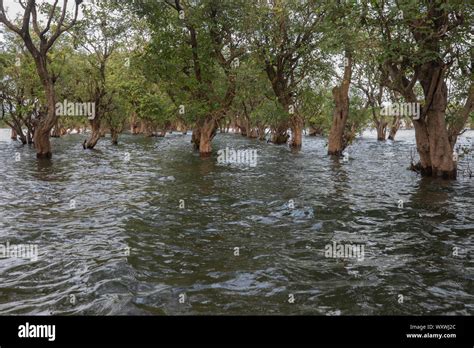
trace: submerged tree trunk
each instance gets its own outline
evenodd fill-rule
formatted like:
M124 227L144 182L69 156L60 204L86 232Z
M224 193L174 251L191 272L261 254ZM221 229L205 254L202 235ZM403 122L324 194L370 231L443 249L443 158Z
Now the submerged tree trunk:
M328 154L333 155L340 156L347 145L347 143L344 138L344 133L349 111L349 99L348 95L352 74L352 58L350 53L347 50L345 55L347 64L345 64L343 80L340 86L337 86L333 88L332 92L335 104L335 107L333 115L333 121L328 140Z
M97 117L90 121L91 127L91 131L92 129L91 135L84 143L83 147L85 148L83 149L92 149L94 148L101 137L101 126L99 117Z
M241 124L239 124L238 129L239 127L240 133L241 135L245 137L246 135L247 137L247 131L248 131L246 126Z
M381 120L377 120L376 122L377 140L380 141L384 141L386 140L386 136L387 122L385 122L382 118Z
M456 163L453 158L453 149L450 143L445 118L447 103L447 88L444 78L444 69L441 64L437 64L430 62L423 67L422 76L420 80L425 96L425 106L422 111L422 114L419 120L414 120L416 140L418 153L420 157L420 162L416 167L422 175L452 179L456 178L457 172Z
M50 140L50 134L51 128L47 126L44 122L40 122L36 128L35 127L35 132L33 141L36 149L38 159L50 159L52 156Z
M103 138L106 136L107 132L106 128L104 127L100 129L100 137Z
M131 118L130 121L130 130L132 135L137 135L139 132L139 125L137 120L137 116L135 112L132 112Z
M20 141L21 141L23 145L29 144L33 143L30 141L29 143L28 139L25 134L19 134Z
M34 130L32 130L28 129L26 137L27 144L33 144L33 138Z
M324 130L320 127L314 126L315 125L310 125L309 128L309 136L313 136L322 135L323 131Z
M250 128L247 133L247 137L253 139L257 138L258 136L258 129L256 128Z
M58 120L56 120L56 122L52 130L51 137L55 138L59 138L61 136L60 132L60 128Z
M265 129L266 129L265 125L261 124L258 124L257 128L258 136L258 140L260 140L262 141L266 139Z
M199 150L200 145L201 133L200 127L197 125L196 125L193 130L192 133L192 137L191 142L193 143L193 147L195 150Z
M26 145L28 142L27 136L26 136L21 127L20 125L18 128L12 128L11 137L12 140L17 141L18 139L23 143L21 144Z
M302 138L303 132L304 122L303 118L299 115L296 114L292 116L290 120L292 136L291 138L290 147L296 149L301 148L302 144Z
M140 133L146 134L144 135L147 137L151 137L155 136L155 128L150 122L146 121L142 121L141 124Z
M55 111L56 100L54 88L54 83L47 73L45 64L37 67L41 77L42 75L42 80L45 91L47 104L47 108L46 112L39 113L42 117L35 127L34 142L38 159L50 159L52 156L50 137L51 130L54 126L57 120L56 109Z
M277 145L282 145L287 143L289 136L286 132L282 133L280 132L276 132L272 134L271 142Z
M239 131L242 136L246 137L250 131L250 123L246 115L241 115L235 118L235 124ZM244 113L246 113L246 107L244 103Z
M211 142L215 135L217 130L217 123L215 119L209 116L204 122L200 130L200 135L199 152L202 157L207 157L211 155L212 147Z
M50 129L47 127L42 126L42 127L38 126L35 130L34 139L34 143L36 150L38 159L50 159L52 156L50 140Z
M7 123L11 128L11 139L15 141L16 141L19 139L22 143L23 145L27 144L27 140L26 136L23 132L21 125L18 121L19 120L14 120L14 123L12 124L7 122Z
M111 130L111 141L113 145L118 145L118 140L119 132L114 128L109 129Z
M287 133L288 129L288 127L287 122L281 122L277 127L272 130L272 133L271 142L277 145L282 145L287 143L289 136Z
M396 116L393 120L392 125L391 125L389 134L388 139L394 141L395 139L396 133L397 133L401 123L401 119L400 116Z

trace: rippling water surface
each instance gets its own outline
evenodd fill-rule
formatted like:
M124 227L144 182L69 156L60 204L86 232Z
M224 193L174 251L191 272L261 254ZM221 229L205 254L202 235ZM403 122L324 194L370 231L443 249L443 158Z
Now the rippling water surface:
M0 314L306 314L329 315L369 314L474 314L473 282L474 180L463 175L453 182L423 179L406 169L414 146L413 131L401 131L396 142L376 142L373 133L358 139L349 149L350 159L346 162L331 159L326 154L326 139L306 137L301 153L292 153L288 148L270 145L231 134L217 134L213 148L258 149L258 162L255 167L217 164L217 155L204 160L191 150L190 135L170 135L165 138L146 138L124 134L118 147L110 146L110 139L103 139L94 151L84 151L81 146L83 135L71 135L54 141L54 156L51 162L37 162L33 148L22 147L8 139L8 131L0 132L0 244L38 244L38 261L13 258L0 258ZM325 246L334 242L342 244L363 244L365 253L364 260L325 257ZM474 135L471 130L459 141L472 149ZM460 162L460 172L474 167L473 160L465 157ZM185 304L179 302L180 294L185 294ZM288 301L290 293L296 298L293 304ZM403 200L403 208L398 207L398 200Z

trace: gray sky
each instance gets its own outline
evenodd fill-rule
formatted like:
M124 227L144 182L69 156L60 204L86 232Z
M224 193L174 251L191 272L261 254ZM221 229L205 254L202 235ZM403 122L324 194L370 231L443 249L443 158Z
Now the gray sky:
M4 6L6 10L8 19L12 22L17 16L22 14L24 10L20 5L19 0L4 0ZM73 15L75 7L75 0L68 0L67 8L70 15ZM37 4L40 5L44 3L54 4L54 0L37 0ZM65 0L59 0L57 6L62 7ZM39 18L40 22L46 19L40 15ZM94 0L85 0L84 3L90 3ZM2 35L0 32L0 40L4 40ZM0 24L3 30L5 28L3 24ZM79 18L81 18L81 11L79 11Z

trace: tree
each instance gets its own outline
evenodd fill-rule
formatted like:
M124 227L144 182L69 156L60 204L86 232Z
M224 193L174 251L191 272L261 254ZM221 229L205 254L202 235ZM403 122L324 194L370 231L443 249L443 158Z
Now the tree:
M275 97L271 86L265 72L261 68L259 63L252 55L248 59L240 63L240 68L237 73L237 83L236 96L231 108L232 114L232 118L234 125L240 129L242 135L251 138L258 138L265 141L266 135L266 126L273 123L272 117L274 113L269 111L267 107L275 102Z
M322 61L323 53L318 48L321 38L318 28L321 24L324 17L324 6L316 1L277 0L265 2L257 2L254 11L258 16L253 21L255 26L252 36L253 46L263 65L276 97L282 108L288 115L273 131L272 142L276 144L285 144L288 139L287 129L291 128L292 138L289 146L296 148L301 147L304 122L296 107L296 99L297 91L302 81L318 68Z
M334 42L334 48L343 52L342 76L339 80L339 84L334 87L332 91L334 102L333 121L328 139L328 155L340 156L345 148L349 143L353 133L345 134L346 126L349 115L349 93L352 77L354 64L357 59L356 55L363 50L365 40L363 35L360 34L360 19L362 11L360 4L356 1L338 1L328 8L329 14L326 23L328 30L327 34L330 42Z
M360 90L364 93L367 102L366 107L369 108L372 116L372 120L377 133L377 141L385 141L387 128L389 124L387 116L383 115L381 111L383 106L384 91L384 87L381 80L381 73L376 63L374 56L368 55L365 59L355 66L355 76L354 87Z
M0 0L0 22L21 37L33 59L45 93L46 99L45 109L40 112L38 121L35 127L34 142L36 149L38 158L51 158L52 154L50 142L50 133L57 120L55 105L56 105L56 97L54 86L57 77L49 68L49 59L48 54L56 41L61 35L73 27L77 19L80 5L83 0L76 0L74 15L70 22L66 24L67 10L67 0L63 0L63 6L61 10L57 6L59 0L55 0L53 5L46 4L39 6L35 0L27 0L26 3L20 2L24 11L20 25L15 24L7 18L3 0ZM40 22L38 16L42 14L46 15L46 23L42 30L40 27ZM36 37L33 38L30 33L31 27Z
M352 75L352 67L353 61L351 48L346 48L345 55L345 60L343 77L340 85L333 88L332 93L334 101L333 121L328 139L328 154L331 155L340 156L345 148L348 144L347 140L344 136L344 130L345 130L349 113L349 91Z
M394 117L393 117L390 125L390 129L388 137L388 139L394 141L397 133L401 125L402 116L398 115ZM401 98L400 97L398 93L394 91L388 91L390 101L393 103L400 103ZM408 121L410 117L406 117L405 120Z
M12 139L17 140L18 137L23 144L32 144L34 131L34 121L40 110L40 101L37 95L40 88L40 82L36 75L34 63L27 53L17 50L17 43L13 37L9 36L11 44L8 49L10 50L0 55L0 108L3 121L12 129Z
M90 86L90 100L94 103L95 109L95 116L90 122L92 132L90 137L83 144L85 149L93 149L96 145L101 136L101 124L104 117L113 111L114 104L112 103L114 91L110 90L107 79L109 61L111 57L121 44L121 39L127 28L127 22L120 13L115 10L113 2L103 0L83 8L84 18L80 25L75 28L74 33L75 41L88 53L87 60L90 65L91 70L87 77L92 80Z
M236 82L235 71L238 67L239 58L245 53L241 46L244 39L240 27L248 2L243 0L228 2L210 0L190 3L179 0L173 1L167 0L154 3L148 2L136 4L140 13L146 16L152 30L152 39L147 51L147 78L155 79L175 104L177 113L195 124L192 137L195 149L199 149L201 156L211 155L211 142L216 133L219 123L227 114L235 96Z
M459 1L424 0L420 1L399 1L371 2L367 4L367 23L378 30L373 39L378 39L384 50L380 60L385 75L384 84L390 89L398 92L408 103L419 103L419 94L423 101L419 118L413 120L415 131L419 163L411 167L423 175L455 179L457 170L455 161L452 154L456 139L473 107L472 98L474 91L472 78L464 88L466 92L464 110L461 120L452 130L451 138L447 125L446 114L448 103L448 92L447 83L453 70L459 67L467 67L472 55L472 24L474 12L469 2ZM472 76L472 63L468 75Z
M301 91L299 101L300 102L298 108L300 112L304 116L309 127L309 136L324 135L328 135L332 122L332 114L333 106L331 90L321 83L321 85L308 85Z

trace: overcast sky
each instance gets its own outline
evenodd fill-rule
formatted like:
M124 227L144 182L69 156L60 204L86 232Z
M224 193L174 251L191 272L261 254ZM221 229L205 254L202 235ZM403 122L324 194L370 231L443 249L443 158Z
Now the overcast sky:
M4 6L6 10L8 19L12 21L19 15L23 14L24 10L20 5L18 0L4 0ZM74 12L75 6L75 0L69 0L67 5L68 13L72 16ZM37 4L40 5L46 3L54 4L54 0L37 0ZM57 6L62 7L65 0L59 0ZM94 0L85 0L84 3L92 2ZM40 21L44 20L45 17L39 16ZM2 24L0 24L2 30L6 27ZM0 39L3 40L2 34L0 32ZM81 18L81 11L79 11L79 18Z

